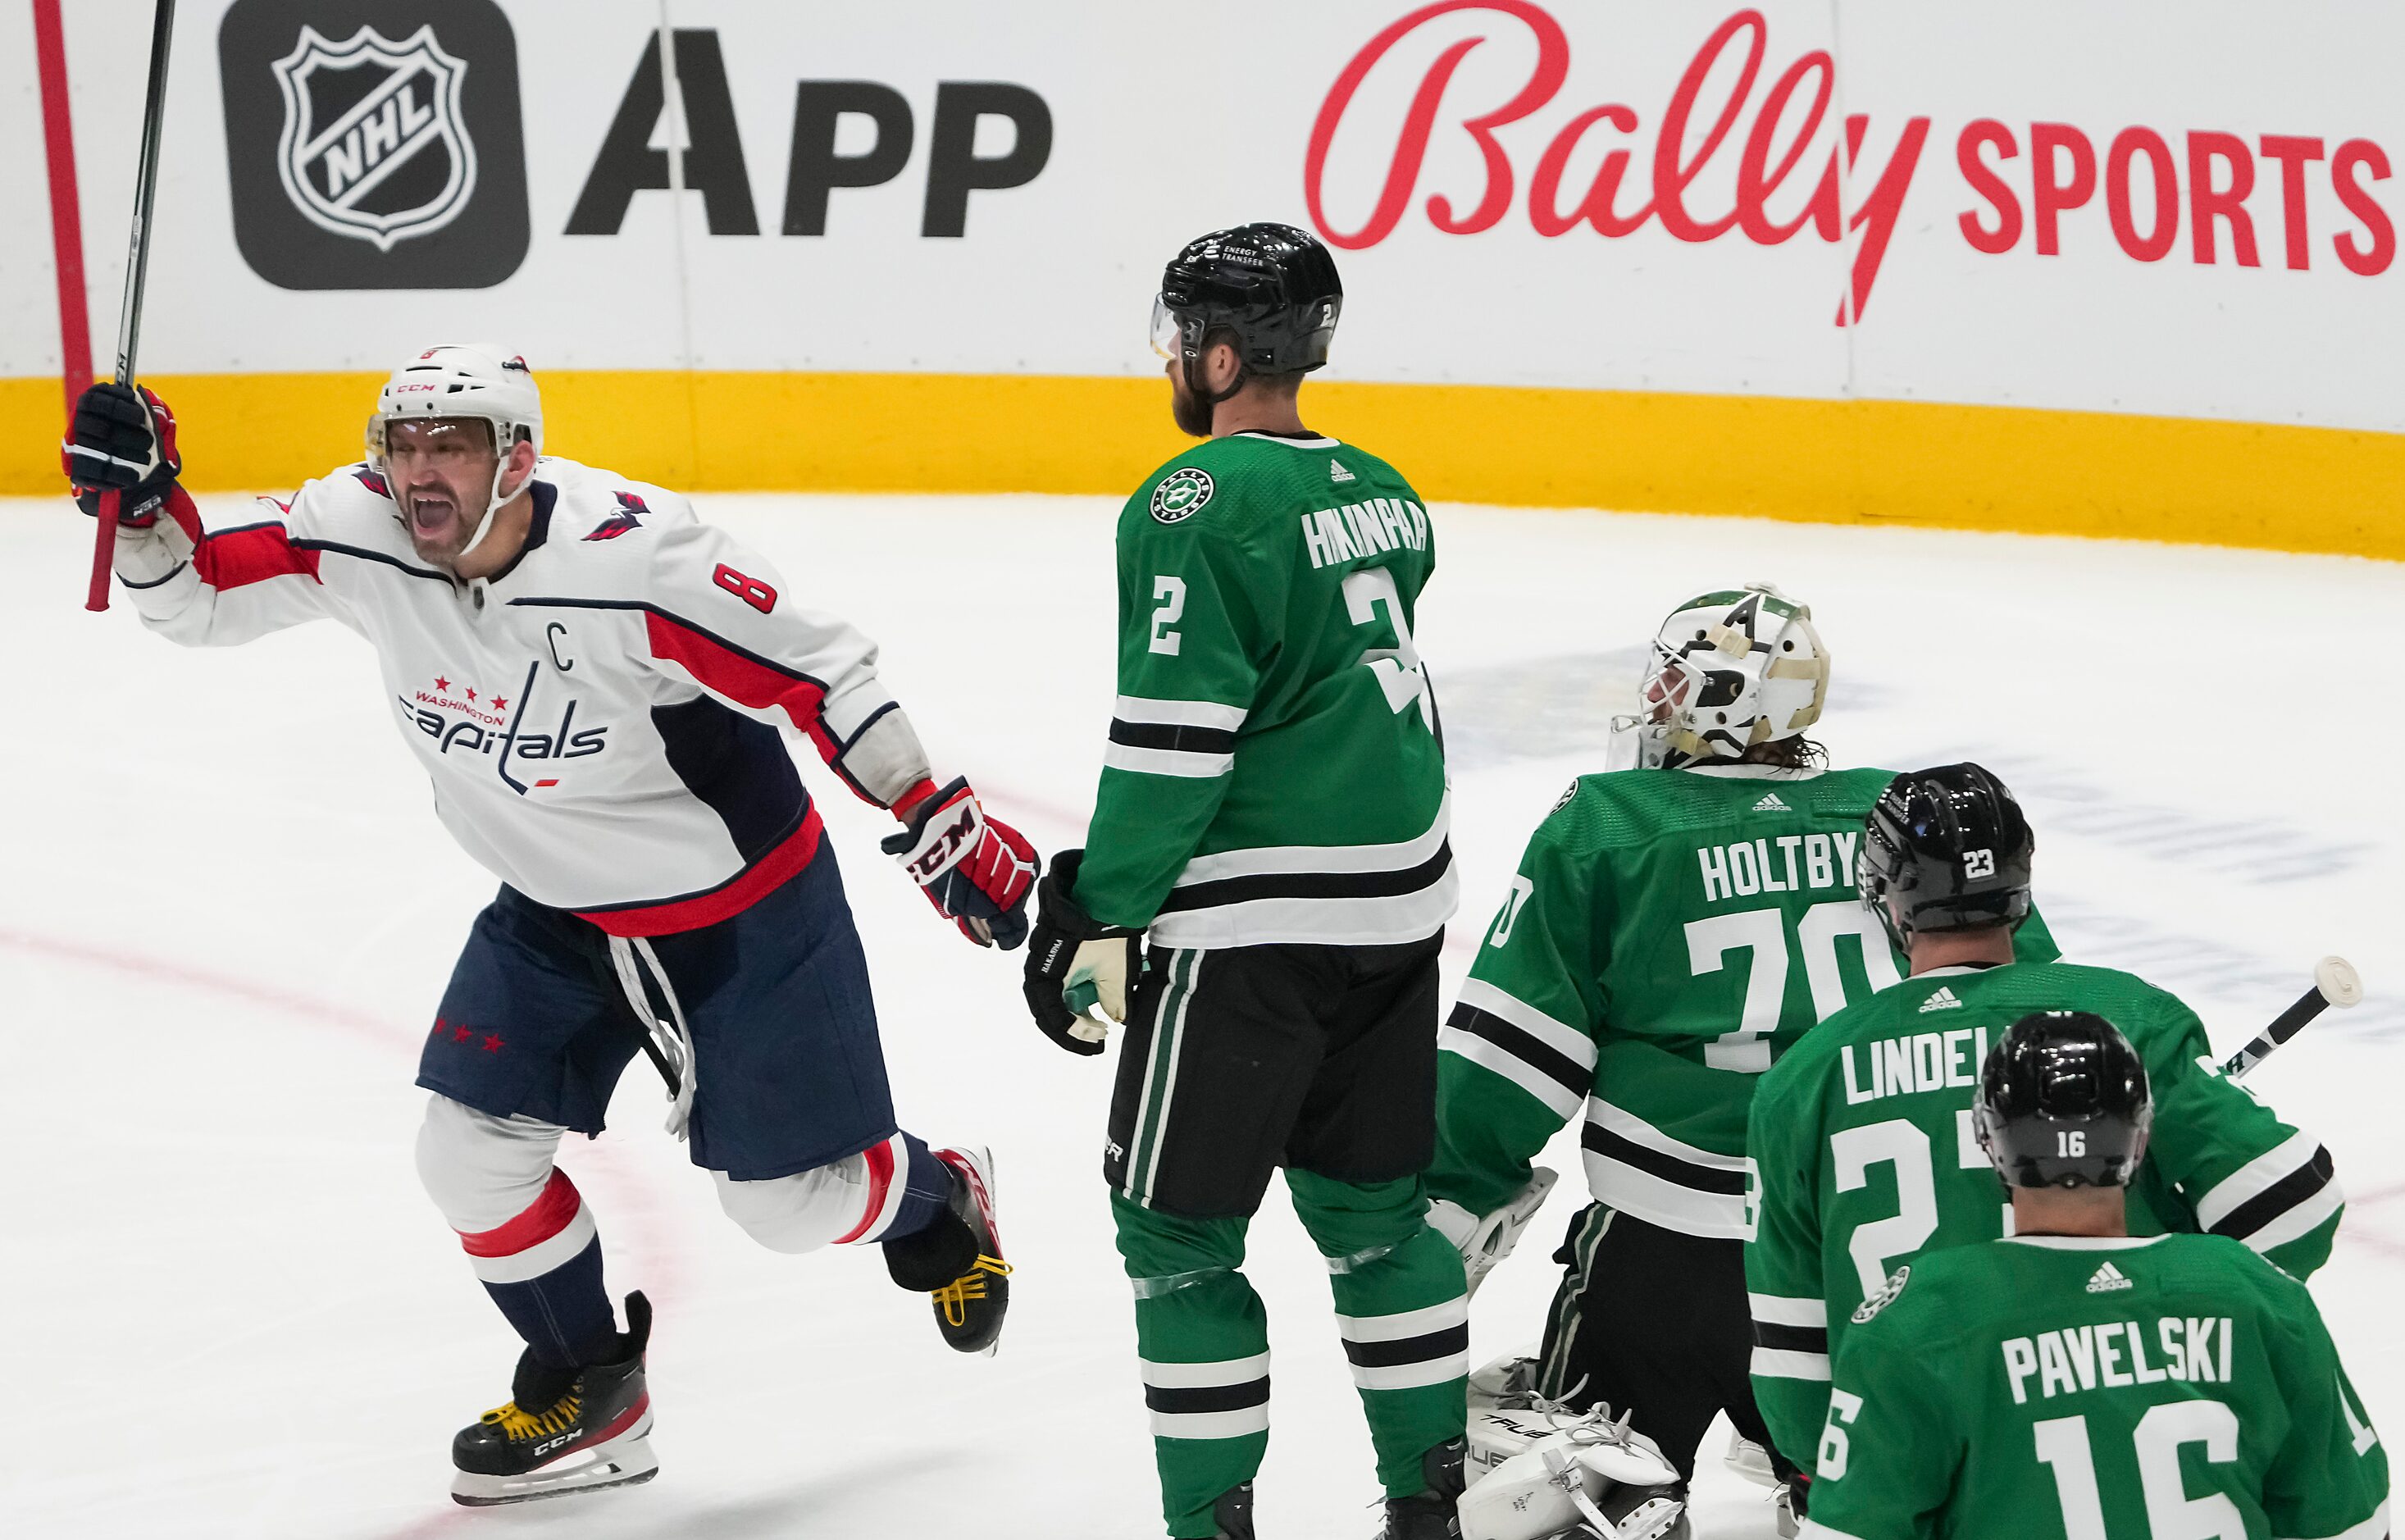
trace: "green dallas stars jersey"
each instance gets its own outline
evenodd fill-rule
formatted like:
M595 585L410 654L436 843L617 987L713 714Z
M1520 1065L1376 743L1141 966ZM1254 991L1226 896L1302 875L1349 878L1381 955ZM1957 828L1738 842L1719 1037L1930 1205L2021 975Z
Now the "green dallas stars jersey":
M2089 1540L2265 1540L2281 1537L2385 1540L2387 1461L2306 1288L2232 1240L2203 1235L2145 1238L2040 1236L1987 1242L1928 1256L1838 1350L1831 1414L1821 1434L1803 1540L1939 1540L2004 1534Z
M1075 897L1099 921L1149 930L1161 946L1216 948L1278 942L1391 945L1438 932L1456 905L1437 709L1411 636L1415 602L1434 566L1431 527L1419 495L1386 463L1334 440L1245 433L1206 442L1172 459L1127 504L1118 521L1118 700Z
M1482 1215L1503 1206L1529 1180L1531 1157L1584 1106L1583 1159L1594 1197L1649 1222L1701 1237L1743 1238L1747 1117L1758 1077L1821 1019L1900 976L1899 961L1855 891L1855 859L1865 817L1893 772L1873 770L1820 772L1710 764L1681 770L1633 770L1580 778L1532 836L1504 907L1484 940L1440 1042L1440 1142L1430 1192ZM2033 917L2019 939L2025 955L2053 956L2044 925Z
M1778 1447L1803 1464L1820 1435L1828 1401L1829 1353L1842 1342L1856 1307L1879 1292L1899 1265L1939 1249L1999 1237L2008 1210L2000 1184L1971 1130L1970 1114L1987 1050L2017 1018L2038 1010L2083 1010L2106 1017L2131 1039L2146 1066L2155 1107L2151 1143L2129 1200L2130 1228L2140 1236L2204 1230L2245 1242L2300 1278L2328 1259L2343 1200L2327 1151L2215 1071L2201 1022L2175 997L2124 972L2081 965L2024 963L1989 968L1946 968L1920 975L1834 1015L1759 1082L1748 1147L1755 1166L1754 1234L1745 1257L1757 1343L1752 1361L1755 1398Z

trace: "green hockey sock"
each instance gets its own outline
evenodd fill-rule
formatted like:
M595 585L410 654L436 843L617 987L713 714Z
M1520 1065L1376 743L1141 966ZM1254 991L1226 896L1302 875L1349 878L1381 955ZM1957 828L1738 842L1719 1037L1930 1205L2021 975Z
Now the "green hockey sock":
M1467 1290L1462 1262L1454 1246L1426 1222L1427 1196L1417 1177L1371 1185L1343 1182L1291 1169L1287 1175L1301 1218L1329 1263L1338 1321L1378 1458L1379 1476L1388 1497L1407 1497L1426 1490L1421 1456L1429 1448L1461 1436L1465 1427L1469 1335Z
M1212 1506L1220 1495L1255 1476L1267 1447L1270 1384L1266 1311L1240 1271L1248 1221L1243 1217L1198 1219L1167 1214L1114 1194L1118 1241L1134 1287L1139 1355L1169 1535L1203 1538L1217 1533Z

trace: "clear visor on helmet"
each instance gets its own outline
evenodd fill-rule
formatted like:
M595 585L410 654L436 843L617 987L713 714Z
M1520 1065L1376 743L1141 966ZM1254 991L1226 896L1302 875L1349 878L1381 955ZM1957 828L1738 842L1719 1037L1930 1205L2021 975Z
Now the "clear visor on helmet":
M497 454L498 431L492 420L479 417L415 417L378 413L371 416L366 439L372 457L381 465L397 457L413 461L422 459L443 465L463 463Z
M1157 294L1152 312L1150 325L1150 340L1152 348L1160 358L1174 360L1182 355L1182 323L1176 314L1168 307L1164 299Z

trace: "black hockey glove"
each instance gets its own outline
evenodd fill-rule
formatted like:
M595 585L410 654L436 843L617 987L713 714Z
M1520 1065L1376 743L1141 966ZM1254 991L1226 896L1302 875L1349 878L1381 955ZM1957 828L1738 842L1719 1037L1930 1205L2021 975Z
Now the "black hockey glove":
M1025 996L1035 1023L1058 1046L1083 1056L1103 1053L1110 1024L1125 1021L1127 991L1141 968L1141 932L1094 921L1070 897L1082 858L1081 849L1057 854L1037 885L1037 912L1025 969Z
M120 490L120 524L145 528L154 523L180 473L173 412L148 389L103 381L87 389L76 404L69 440L63 445L62 465L73 486L77 502L88 516L98 516L103 492Z

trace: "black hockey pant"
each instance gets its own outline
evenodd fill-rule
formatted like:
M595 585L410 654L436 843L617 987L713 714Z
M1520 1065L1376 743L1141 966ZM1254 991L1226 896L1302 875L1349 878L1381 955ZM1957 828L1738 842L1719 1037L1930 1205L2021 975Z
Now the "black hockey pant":
M1772 1448L1750 1385L1752 1328L1740 1239L1697 1237L1660 1227L1597 1203L1579 1212L1556 1258L1566 1270L1547 1323L1539 1378L1540 1391L1582 1409L1604 1402L1619 1414L1634 1413L1634 1428L1655 1441L1684 1479L1692 1478L1698 1448L1715 1415L1725 1411L1741 1437ZM1773 1449L1773 1466L1783 1479L1795 1469Z

